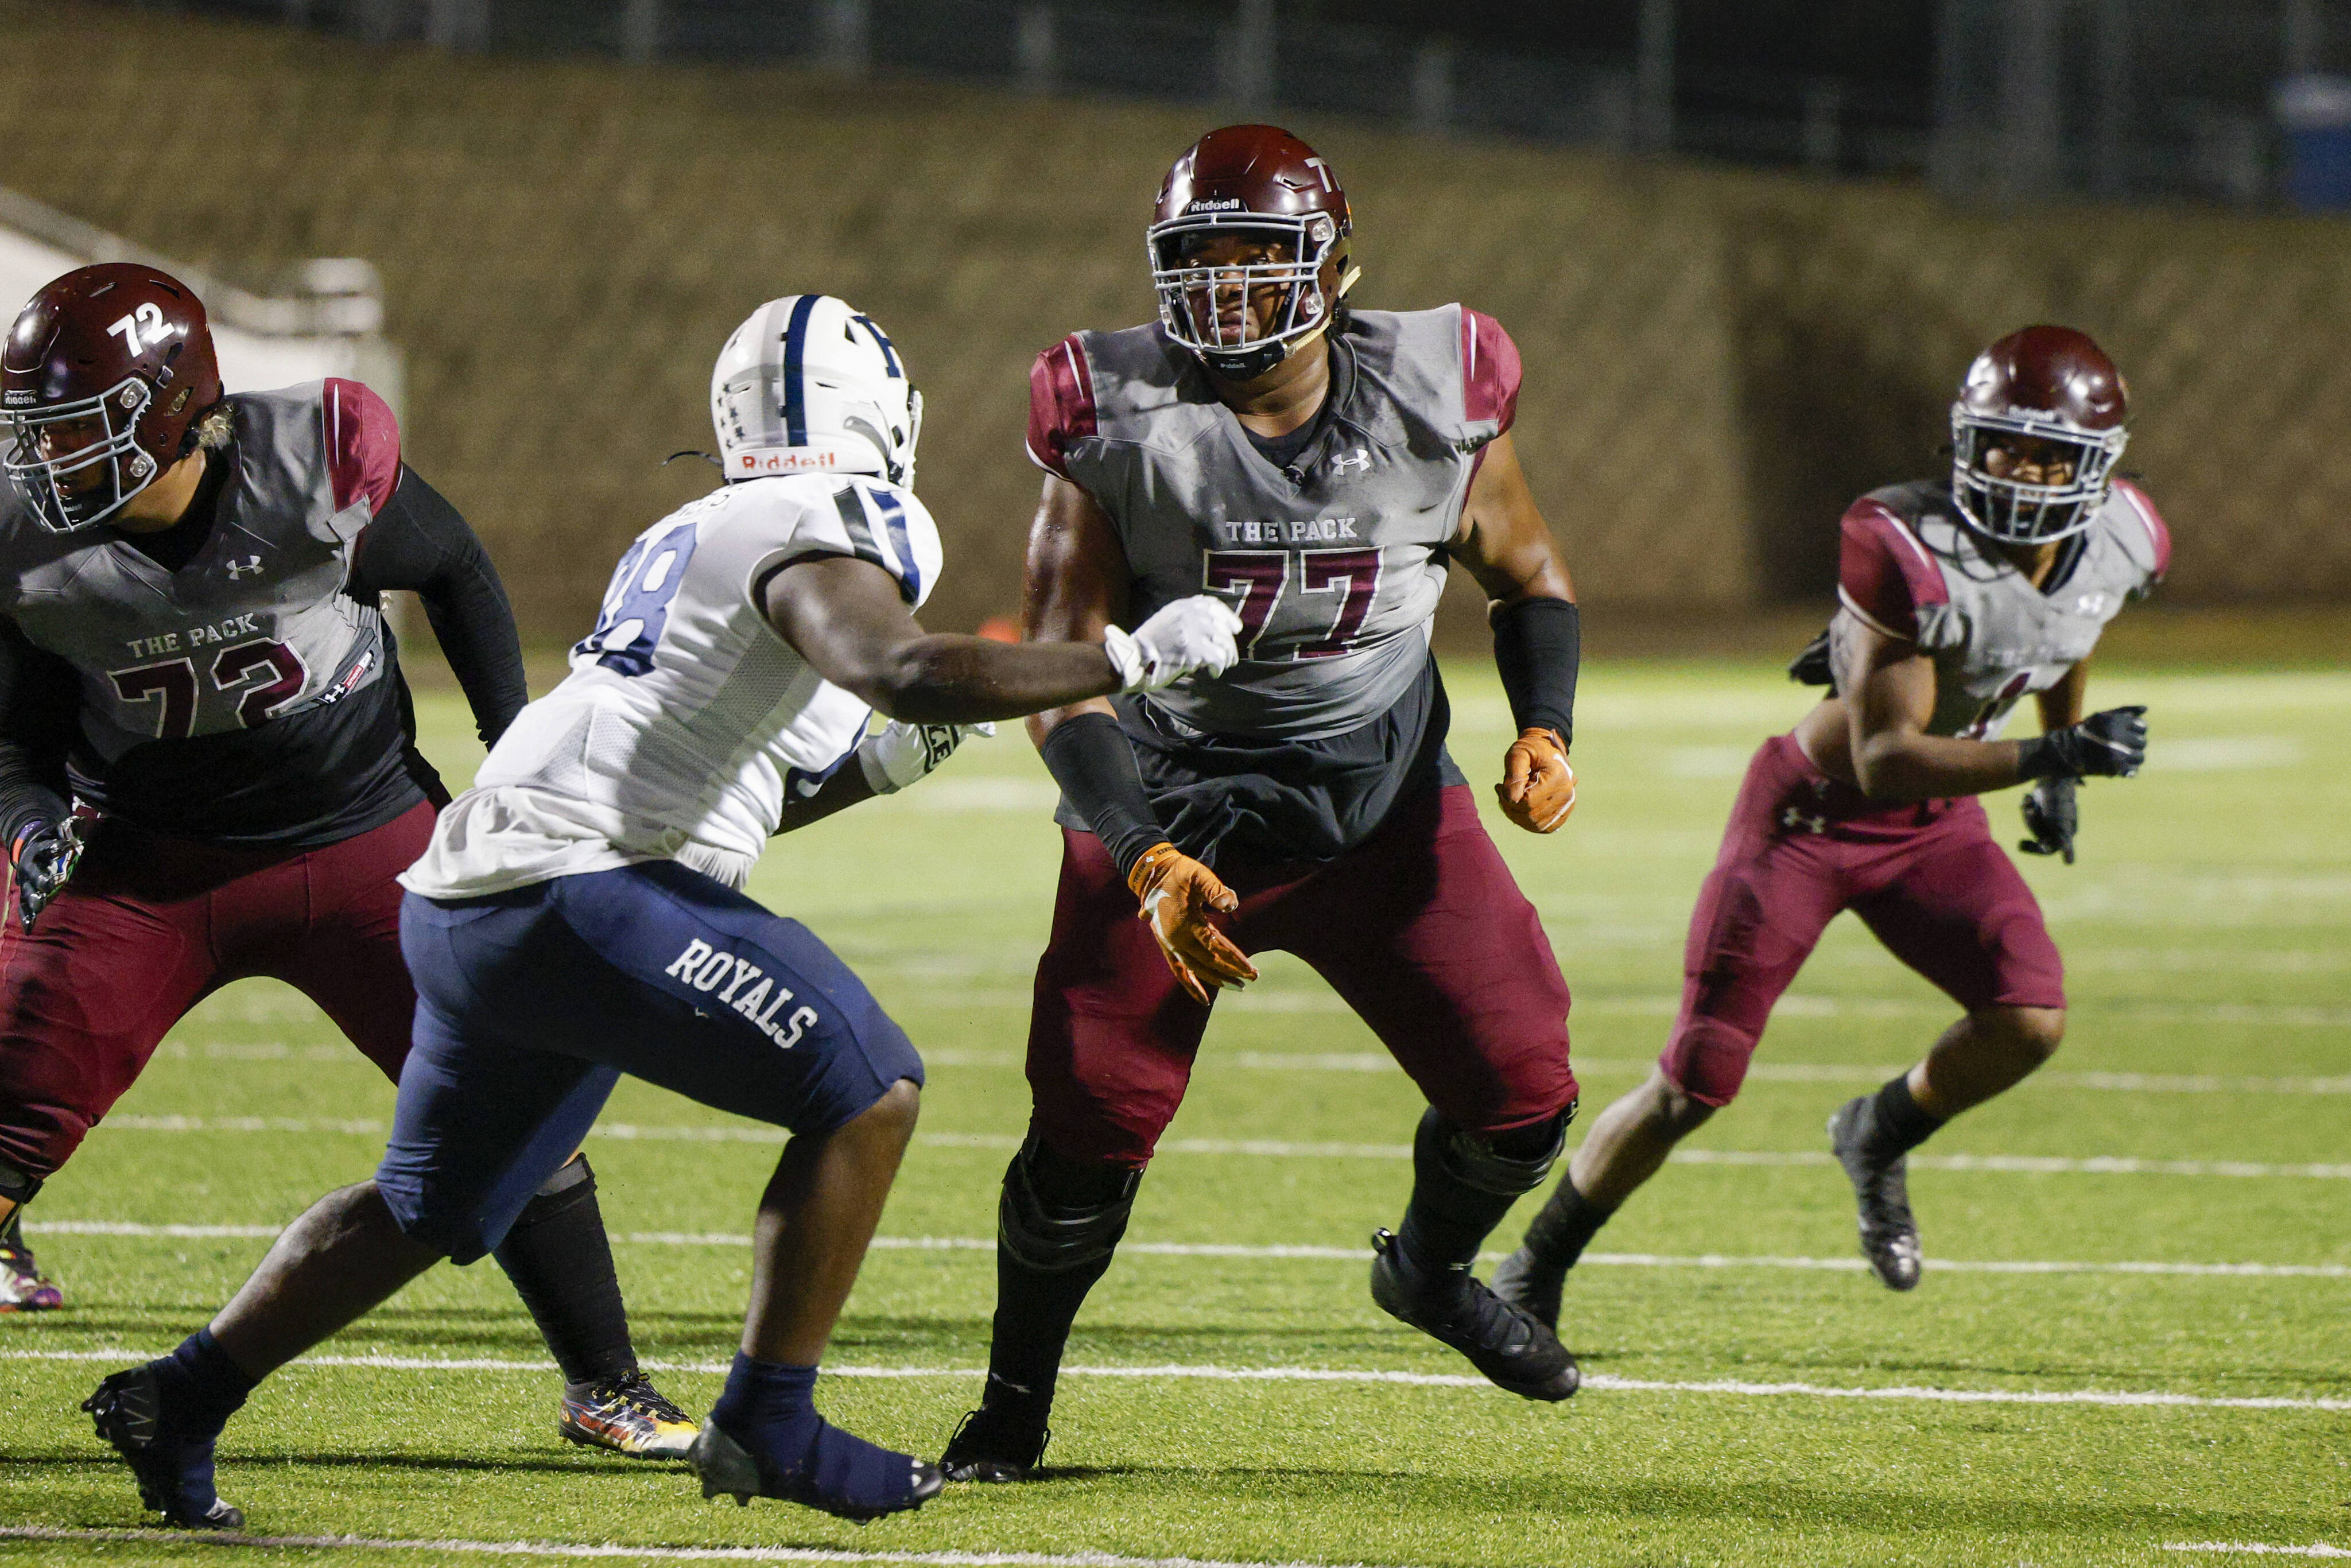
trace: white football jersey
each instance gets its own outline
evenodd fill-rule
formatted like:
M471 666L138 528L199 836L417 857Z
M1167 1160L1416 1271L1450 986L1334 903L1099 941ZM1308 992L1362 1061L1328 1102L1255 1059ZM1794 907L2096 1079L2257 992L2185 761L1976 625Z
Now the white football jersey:
M890 573L911 608L928 598L943 557L934 520L911 491L870 476L799 475L739 481L684 507L641 534L615 569L595 630L572 649L568 679L517 716L477 772L475 786L443 812L432 848L401 880L426 896L465 897L649 859L675 858L738 886L777 825L788 791L810 795L852 755L872 716L868 704L826 681L770 628L757 601L773 570L812 555L856 556Z

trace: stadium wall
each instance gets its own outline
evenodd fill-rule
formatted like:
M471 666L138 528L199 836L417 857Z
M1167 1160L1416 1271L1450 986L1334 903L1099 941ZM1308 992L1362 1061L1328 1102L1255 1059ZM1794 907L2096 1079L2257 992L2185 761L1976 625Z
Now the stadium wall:
M406 353L408 454L488 538L532 635L562 639L584 628L620 543L709 482L701 465L662 458L707 444L706 366L726 332L759 299L799 288L844 294L890 326L928 400L921 485L950 539L933 623L961 628L1011 607L1037 476L1020 455L1029 360L1068 330L1147 318L1140 227L1165 162L1213 119L1203 110L1028 98L929 82L846 82L804 71L486 58L329 40L294 30L0 0L0 183L235 278L319 253L368 256L384 275L387 333ZM2100 335L2127 371L2140 415L2126 466L2144 471L2180 536L2175 601L2286 602L2351 596L2351 252L2336 222L2147 209L1968 214L1910 187L1818 182L1496 144L1421 141L1347 122L1299 121L1343 171L1357 209L1363 304L1406 308L1465 298L1503 319L1527 361L1519 441L1587 601L1719 616L1825 594L1838 511L1855 493L1935 465L1950 389L1974 348L2027 319L2063 319Z

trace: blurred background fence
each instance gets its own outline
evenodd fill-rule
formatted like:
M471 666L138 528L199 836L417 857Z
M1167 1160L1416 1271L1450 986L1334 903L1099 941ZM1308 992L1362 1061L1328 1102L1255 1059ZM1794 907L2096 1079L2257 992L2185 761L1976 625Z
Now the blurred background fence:
M1588 601L1708 616L1822 601L1833 574L1835 515L1861 489L1934 469L1954 382L1976 347L2029 319L2061 319L2096 333L2126 368L2139 413L2130 454L2179 534L2174 601L2299 603L2351 598L2351 235L2337 219L2192 205L1957 203L1920 180L1861 179L1635 156L1570 128L1552 144L1476 134L1512 97L1491 69L1434 80L1426 49L1375 29L1323 28L1321 57L1286 42L1251 99L1231 39L1255 12L1050 10L1049 82L1144 92L1119 60L1196 65L1196 103L1034 91L1038 8L968 0L960 33L927 4L539 4L535 0L246 0L246 21L136 6L0 0L0 184L230 280L271 278L309 256L364 256L381 272L385 335L406 357L408 454L488 538L533 635L560 639L585 625L620 542L709 483L708 469L662 458L707 443L706 367L727 330L761 298L804 288L844 294L890 326L928 400L922 486L950 538L935 623L963 627L1011 608L1036 476L1020 455L1029 360L1068 330L1148 318L1140 230L1166 162L1202 130L1254 101L1318 142L1345 180L1358 212L1363 305L1412 308L1462 298L1500 317L1526 356L1521 450ZM1557 120L1642 114L1636 58L1628 85L1561 99Z

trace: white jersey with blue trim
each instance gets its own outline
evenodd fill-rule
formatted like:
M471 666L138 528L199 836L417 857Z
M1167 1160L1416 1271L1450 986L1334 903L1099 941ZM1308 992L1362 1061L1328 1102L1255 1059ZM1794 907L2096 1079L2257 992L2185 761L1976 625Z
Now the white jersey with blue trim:
M739 481L677 510L640 535L616 567L595 629L572 649L568 679L524 710L482 765L473 788L443 812L432 848L401 880L410 890L438 898L465 897L645 860L673 857L739 886L778 824L788 793L810 794L852 755L872 716L868 704L824 679L768 625L758 600L774 570L811 555L855 556L891 574L910 607L920 607L936 580L943 555L935 523L912 491L867 476L794 475Z

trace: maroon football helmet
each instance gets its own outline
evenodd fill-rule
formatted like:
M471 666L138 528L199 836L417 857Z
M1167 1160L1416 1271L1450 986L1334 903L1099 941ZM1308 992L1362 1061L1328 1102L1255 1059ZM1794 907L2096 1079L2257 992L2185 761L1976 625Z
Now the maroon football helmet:
M2088 336L2068 328L2036 324L2001 339L1972 361L1952 409L1954 497L1964 518L1979 531L2004 542L2038 544L2060 539L2085 529L2106 497L2113 467L2126 444L2126 387L2110 359ZM2008 452L2028 441L2040 444L2043 469L2062 464L2071 470L2059 483L2030 484L1991 472L1992 453Z
M1325 161L1289 131L1267 125L1238 125L1209 131L1176 160L1162 185L1147 236L1147 252L1164 327L1171 340L1196 352L1222 377L1243 382L1263 373L1327 327L1336 308L1359 274L1347 261L1352 219L1343 189ZM1214 266L1194 258L1207 239L1237 234L1270 241L1278 260ZM1260 332L1247 304L1257 287L1270 285L1283 290L1268 330ZM1228 310L1217 309L1218 290L1226 291ZM1236 315L1230 308L1236 292L1243 307Z
M107 263L80 267L46 285L17 316L0 356L0 411L10 437L5 470L41 525L60 533L89 527L111 516L194 447L193 425L223 396L218 367L204 308L191 288L156 268L134 263Z

